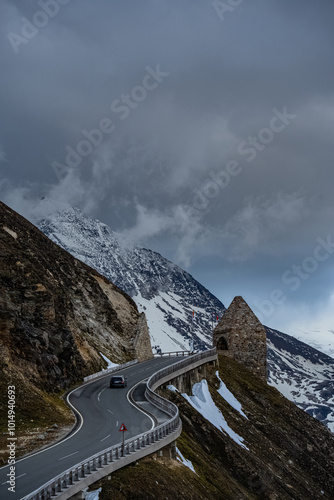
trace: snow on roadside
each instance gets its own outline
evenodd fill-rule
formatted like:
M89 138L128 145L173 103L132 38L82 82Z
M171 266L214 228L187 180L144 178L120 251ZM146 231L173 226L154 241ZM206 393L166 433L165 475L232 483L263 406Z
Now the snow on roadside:
M194 472L196 474L197 474L193 466L191 461L184 458L184 457L178 448L176 446L176 450L178 457L177 455L177 460L178 460L184 465Z
M166 388L167 389L173 392L179 392L175 386L173 385L167 385Z
M99 493L101 492L102 488L98 488L100 489L88 492L87 489L83 491L84 495L85 495L84 498L86 500L99 500Z
M217 372L216 370L216 376L220 382L220 387L217 391L228 403L244 417L248 420L248 418L242 410L242 406L241 404L235 397L227 388L223 381L220 379L218 370Z
M219 430L225 433L233 439L237 444L246 449L249 450L245 444L243 444L244 439L232 430L227 423L221 412L217 407L212 399L206 380L203 380L199 383L194 384L192 391L194 396L189 396L185 393L181 395L191 404L191 406L195 409L205 418L209 421Z
M102 357L107 363L108 364L107 369L109 368L113 368L118 366L119 365L112 362L104 355L100 352L100 354Z

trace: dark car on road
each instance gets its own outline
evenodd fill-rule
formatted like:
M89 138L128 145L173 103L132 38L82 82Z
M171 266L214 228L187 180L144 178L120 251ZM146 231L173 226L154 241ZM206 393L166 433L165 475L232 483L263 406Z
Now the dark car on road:
M122 375L114 375L116 376L112 376L110 380L110 388L119 387L126 387L127 385L127 379Z

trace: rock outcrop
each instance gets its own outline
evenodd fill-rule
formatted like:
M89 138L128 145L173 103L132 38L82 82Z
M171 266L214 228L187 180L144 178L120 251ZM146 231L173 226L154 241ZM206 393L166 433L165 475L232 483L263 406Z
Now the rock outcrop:
M145 318L139 313L133 300L104 277L60 248L29 222L0 202L0 256L1 262L0 287L0 359L2 378L12 379L16 376L40 389L51 392L62 390L79 381L85 376L104 367L106 363L101 356L100 351L114 362L123 362L138 357L142 360L152 356ZM133 344L137 338L137 349Z
M229 307L222 317L214 331L213 342L220 354L228 356L243 363L246 368L266 381L267 379L267 349L266 330L245 301L241 296L237 296L233 300Z
M152 357L152 349L150 341L149 331L147 323L145 314L141 313L140 319L139 319L135 338L133 340L133 352L139 362L148 359Z

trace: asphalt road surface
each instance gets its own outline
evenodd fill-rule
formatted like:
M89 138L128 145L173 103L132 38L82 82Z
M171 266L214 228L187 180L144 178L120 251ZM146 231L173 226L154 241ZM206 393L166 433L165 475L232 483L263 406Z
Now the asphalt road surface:
M8 491L9 466L1 467L0 472L0 500L20 500L43 484L67 469L114 444L121 442L123 434L118 430L123 422L126 426L125 439L128 439L136 435L151 429L154 423L152 417L146 415L130 403L127 396L131 389L142 380L146 379L159 369L179 361L180 358L162 357L139 363L121 371L127 378L128 388L109 388L110 374L76 389L69 395L70 402L81 415L81 422L75 431L68 437L44 450L18 460L15 465L15 492Z

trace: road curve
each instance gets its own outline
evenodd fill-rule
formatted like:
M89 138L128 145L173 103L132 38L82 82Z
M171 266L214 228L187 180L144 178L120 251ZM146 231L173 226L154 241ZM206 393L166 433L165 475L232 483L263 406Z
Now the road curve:
M166 358L162 357L139 363L121 371L127 378L128 388L109 389L110 374L104 377L81 386L70 393L69 402L80 413L81 417L78 428L68 437L42 451L18 460L15 466L15 492L8 491L9 467L5 466L0 469L0 499L5 500L20 500L43 484L64 471L100 451L120 442L122 437L119 428L123 422L127 429L125 437L127 439L151 429L153 424L152 418L146 415L130 403L127 397L128 392L141 380L146 379L159 369L179 361L180 358Z

